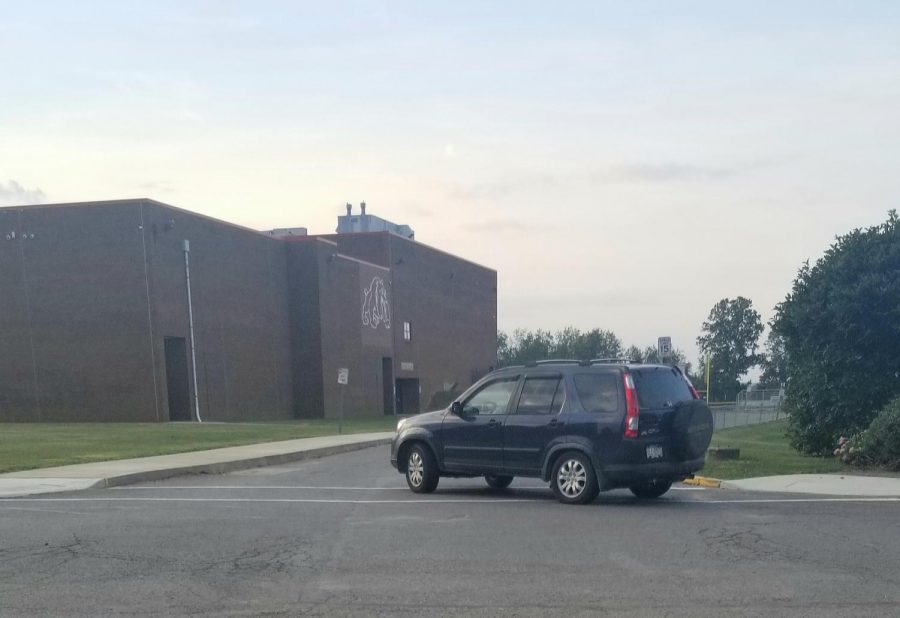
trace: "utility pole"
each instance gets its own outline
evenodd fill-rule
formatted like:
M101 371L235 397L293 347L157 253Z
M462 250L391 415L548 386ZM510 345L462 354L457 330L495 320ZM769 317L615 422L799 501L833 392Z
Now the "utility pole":
M186 238L183 243L186 281L190 340L192 369L193 375L194 404L196 417L198 423L202 422L200 414L200 410L197 373L194 323L190 269L190 242Z
M711 383L710 379L711 363L711 356L709 352L707 352L706 359L706 390L707 402L711 402Z

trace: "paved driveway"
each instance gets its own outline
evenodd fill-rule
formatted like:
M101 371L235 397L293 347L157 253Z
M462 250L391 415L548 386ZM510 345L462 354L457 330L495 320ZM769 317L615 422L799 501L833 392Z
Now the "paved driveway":
M679 488L657 502L640 502L620 491L603 494L593 505L578 507L559 505L541 482L517 479L507 492L491 492L480 479L443 479L435 495L412 495L389 465L387 449L382 447L306 462L223 475L184 477L147 485L26 499L0 499L0 615L118 614L351 615L593 615L597 614L703 616L744 615L895 615L900 602L900 502L889 499L840 499Z

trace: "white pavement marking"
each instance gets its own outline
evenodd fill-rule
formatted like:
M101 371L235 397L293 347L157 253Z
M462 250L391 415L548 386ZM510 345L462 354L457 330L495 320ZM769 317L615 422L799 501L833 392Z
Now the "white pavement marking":
M360 500L338 499L246 498L181 498L159 497L136 497L108 498L104 497L76 498L0 498L0 503L20 504L28 502L209 502L236 503L246 502L257 503L316 503L339 504L421 504L444 503L469 503L496 504L529 502L536 504L546 503L532 498L517 499L513 498L462 499L454 498L425 499L413 498L402 500ZM699 505L720 504L736 504L807 503L899 503L900 498L856 498L852 498L752 499L712 500L685 500L661 501L660 504L695 504Z
M413 498L404 500L361 500L339 499L302 499L280 498L179 498L157 497L142 497L114 498L95 497L87 498L0 498L0 502L18 503L27 502L217 502L288 503L325 503L348 504L402 504L437 503L483 503L500 504L512 502L535 502L534 498L524 499L501 498L481 499L417 499Z
M360 491L404 491L409 492L409 488L401 487L396 488L356 487L300 486L248 486L123 486L111 488L114 491L137 490L167 490L171 489L178 490L200 489L205 490L232 490L255 489L278 490L337 490Z
M171 486L161 485L159 486L122 486L109 488L113 491L129 491L152 490L156 491L167 490L189 490L193 489L210 490L247 490L251 489L274 490L320 490L337 491L341 490L352 491L411 491L406 487L349 487L327 486L252 486L248 485L236 486ZM510 491L523 490L548 489L547 485L535 485L531 486L513 486ZM703 487L672 487L671 490L686 491L708 491Z
M94 516L95 513L87 511L80 511L64 510L52 509L20 507L8 506L10 507L5 507L5 510L14 511L36 512L41 513L49 513L60 514Z
M879 502L900 502L900 497L847 497L843 498L781 498L759 499L708 500L698 501L692 501L690 502L703 503L726 504L763 503L818 503L839 502L856 503Z

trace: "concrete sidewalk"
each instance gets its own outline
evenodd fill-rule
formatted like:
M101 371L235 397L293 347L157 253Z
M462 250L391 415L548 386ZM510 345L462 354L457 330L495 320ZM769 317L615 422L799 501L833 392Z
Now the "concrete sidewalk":
M900 497L900 477L861 476L842 474L799 474L752 478L739 480L723 481L720 487L748 491L810 494L861 497Z
M55 467L0 474L0 497L11 497L123 485L164 479L179 475L204 473L217 474L256 467L282 464L300 460L326 456L389 443L394 434L390 432L369 433L316 437L156 456Z

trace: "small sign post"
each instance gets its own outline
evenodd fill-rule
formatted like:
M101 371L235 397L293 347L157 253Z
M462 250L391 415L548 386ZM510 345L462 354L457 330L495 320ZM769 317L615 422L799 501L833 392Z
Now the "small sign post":
M672 350L672 346L671 337L658 337L658 353L661 362L665 362L665 361L671 354Z
M338 383L340 386L339 409L339 420L338 433L342 435L342 426L344 410L344 392L349 380L349 368L339 368L338 375Z

